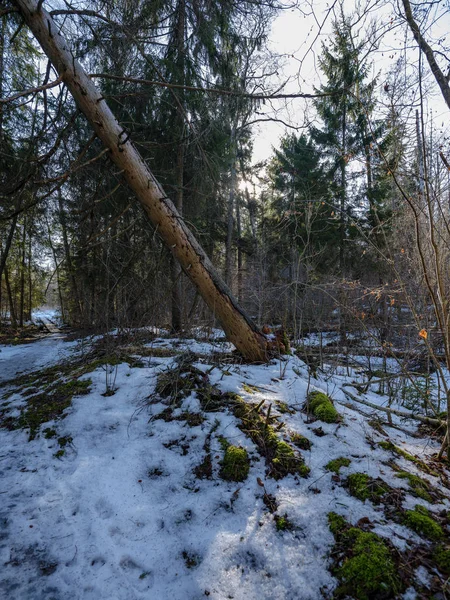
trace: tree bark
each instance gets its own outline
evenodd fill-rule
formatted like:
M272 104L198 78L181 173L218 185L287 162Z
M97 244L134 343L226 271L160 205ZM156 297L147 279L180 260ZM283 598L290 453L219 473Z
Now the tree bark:
M27 221L26 216L24 219L22 236L21 249L20 281L20 290L19 313L19 326L23 328L24 322L24 314L25 286L25 280L26 258L26 235Z
M56 252L55 248L52 242L52 238L50 226L47 220L48 237L50 248L52 252L55 265L56 276L57 280L58 292L59 299L61 312L61 317L64 324L66 321L65 307L62 294L62 290L60 274L60 269Z
M402 0L403 5L405 12L405 17L415 39L421 50L425 55L433 75L441 90L444 99L448 107L450 108L450 87L448 78L444 74L437 63L433 49L429 45L421 34L419 27L414 19L411 6L409 0Z
M5 283L7 291L8 297L10 318L11 324L14 329L17 329L17 321L15 309L13 296L9 279L9 274L7 266L5 266L4 271L5 279Z
M25 21L73 96L79 108L84 114L105 146L110 150L110 158L121 169L123 176L140 201L164 242L168 246L186 274L197 288L210 309L216 314L228 338L247 360L267 361L267 339L239 306L229 290L219 277L207 256L181 218L150 170L129 139L129 135L117 121L100 92L74 57L51 17L44 9L38 7L36 0L14 0Z
M238 240L237 255L237 296L240 303L243 299L243 263L242 240L241 241L242 233L240 207L239 198L236 203L236 231Z
M416 122L416 132L417 150L418 172L418 182L420 205L420 209L423 210L424 209L425 195L425 185L424 162L423 149L420 129L419 114L417 109L415 114Z
M176 123L177 133L179 136L177 151L176 168L176 186L175 207L181 217L183 215L184 189L184 171L185 153L184 130L185 117L184 114L184 95L181 89L178 99ZM171 271L172 281L172 333L181 333L183 324L183 310L181 278L181 271L179 263L172 257ZM186 11L185 0L180 0L177 7L178 13L176 29L177 63L177 76L179 81L183 86L185 83L185 43Z
M7 260L12 243L13 240L18 218L18 214L15 214L11 222L9 230L8 235L5 242L5 246L2 250L0 247L0 281L4 270L6 266Z
M237 146L235 126L233 126L233 130L231 136L232 154L232 158L230 174L230 186L227 205L227 230L225 254L225 280L228 286L232 289L233 277L233 243L234 221L234 213L235 195L237 174L236 171L236 154Z
M33 297L33 292L32 269L32 237L30 232L28 243L28 302L28 320L32 321Z
M182 310L181 270L178 262L172 257L171 273L172 281L172 332L177 333L181 332L183 327ZM177 186L176 199L176 208L181 218L183 207L184 172L184 141L180 140L177 152L177 165L176 182ZM183 133L181 129L181 137Z
M6 26L6 16L0 20L0 98L3 99L4 93L3 89L5 61L4 57L5 55L5 48ZM3 104L0 104L0 149L3 143L3 125L4 119Z
M59 188L58 193L58 214L61 227L62 237L65 256L65 261L67 270L69 277L71 290L73 294L74 302L76 309L75 321L79 323L84 322L83 307L81 302L79 288L75 276L67 229L67 224L65 210L63 203L61 190ZM66 322L67 311L63 310L63 297L62 290L59 288L59 293L61 305L62 317L63 322ZM68 314L72 313L73 309L69 309ZM58 271L58 287L59 285L59 269ZM73 313L69 316L73 317Z

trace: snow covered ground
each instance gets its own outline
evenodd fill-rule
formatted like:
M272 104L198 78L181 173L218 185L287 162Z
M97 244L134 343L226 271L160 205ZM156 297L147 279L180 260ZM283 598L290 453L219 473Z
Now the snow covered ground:
M341 385L354 379L344 370L322 380L308 379L307 367L296 357L259 366L212 362L202 357L196 364L222 392L235 392L254 405L270 406L283 424L279 437L289 441L291 433L300 433L312 441L312 448L301 453L311 471L308 478L290 475L278 480L266 476L266 462L229 409L204 412L195 392L186 397L168 420L157 418L168 405L155 392L158 374L174 364L174 358L153 356L140 369L125 362L109 369L116 388L114 395L107 395L105 365L83 375L81 380L91 380L90 394L74 397L63 418L44 424L38 437L29 441L26 429L0 430L0 597L12 600L60 600L68 598L83 600L198 600L202 598L246 600L312 600L330 597L338 582L329 571L334 540L326 519L331 510L345 516L353 525L363 518L374 522L374 532L391 541L400 552L421 542L420 537L404 525L385 519L382 506L355 498L340 484L351 473L362 472L405 490L405 508L411 508L418 502L388 464L393 455L377 443L387 440L422 460L428 460L439 449L438 443L415 436L416 424L394 421L402 430L384 425L384 434L372 428L358 409L371 412L367 407L336 405L342 417L341 423L312 422L302 410L308 390L317 388L329 393L337 402L348 402ZM80 352L80 344L52 336L29 345L0 348L0 382L13 378L16 372L31 372ZM220 437L247 450L251 460L249 476L244 482L225 481L219 477L223 450ZM147 346L196 351L201 355L230 349L228 344L162 339ZM5 414L17 414L26 400L21 389L9 397L12 387L0 389ZM415 463L399 457L401 467L439 487L439 477L423 474ZM212 478L199 478L195 471L204 458L208 442L212 458ZM325 468L330 460L346 456L351 463L337 476ZM286 516L292 527L282 531L277 528L275 515ZM276 515L264 504L264 493L277 499ZM190 424L182 415L200 413L203 418ZM386 400L370 391L365 397L374 403ZM447 496L439 503L439 510L450 510ZM410 587L404 598L421 597ZM57 433L45 438L44 429ZM424 569L425 582L431 574ZM431 503L420 502L434 511ZM442 486L444 497L450 492Z
M44 339L34 342L28 344L0 346L0 382L12 379L21 374L27 373L54 364L60 360L66 359L83 350L78 342L68 342L64 341L64 336L59 334L45 337Z

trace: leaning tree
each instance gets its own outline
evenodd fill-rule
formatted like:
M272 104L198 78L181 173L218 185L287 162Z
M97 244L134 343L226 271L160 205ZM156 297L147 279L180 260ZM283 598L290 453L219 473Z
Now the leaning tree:
M108 150L109 157L119 168L123 177L138 198L163 241L167 245L185 273L197 288L206 303L220 321L228 338L247 360L267 361L267 340L237 303L230 291L218 275L209 259L136 149L127 133L114 116L105 99L73 54L67 41L63 38L51 16L42 6L42 0L14 0L14 4L57 72L63 84L67 86L77 105L93 128L97 136Z

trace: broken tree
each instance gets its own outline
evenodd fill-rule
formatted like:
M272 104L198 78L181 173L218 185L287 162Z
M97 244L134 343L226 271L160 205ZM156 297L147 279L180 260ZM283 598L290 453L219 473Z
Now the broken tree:
M13 0L23 18L72 95L79 108L84 114L99 138L108 149L111 160L121 169L124 178L143 206L162 239L179 262L183 270L197 288L203 299L219 320L227 337L246 359L254 361L267 361L267 339L239 306L229 290L167 196L111 111L100 92L75 58L52 18L42 7L42 0Z

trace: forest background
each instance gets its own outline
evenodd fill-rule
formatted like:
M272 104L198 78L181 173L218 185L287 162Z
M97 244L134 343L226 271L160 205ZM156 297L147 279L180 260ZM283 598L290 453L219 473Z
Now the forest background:
M281 323L295 339L303 332L338 328L344 346L350 335L370 335L381 347L422 348L427 356L448 354L448 220L450 204L446 97L411 27L411 18L425 37L445 80L448 63L446 28L449 22L448 3L361 3L197 2L125 2L45 3L123 127L125 139L131 139L245 310L258 324ZM76 327L106 331L112 327L167 325L176 333L201 323L214 324L214 318L164 246L100 143L23 22L14 2L3 2L0 47L0 137L2 196L0 223L0 312L13 328L23 326L52 289L64 322Z

